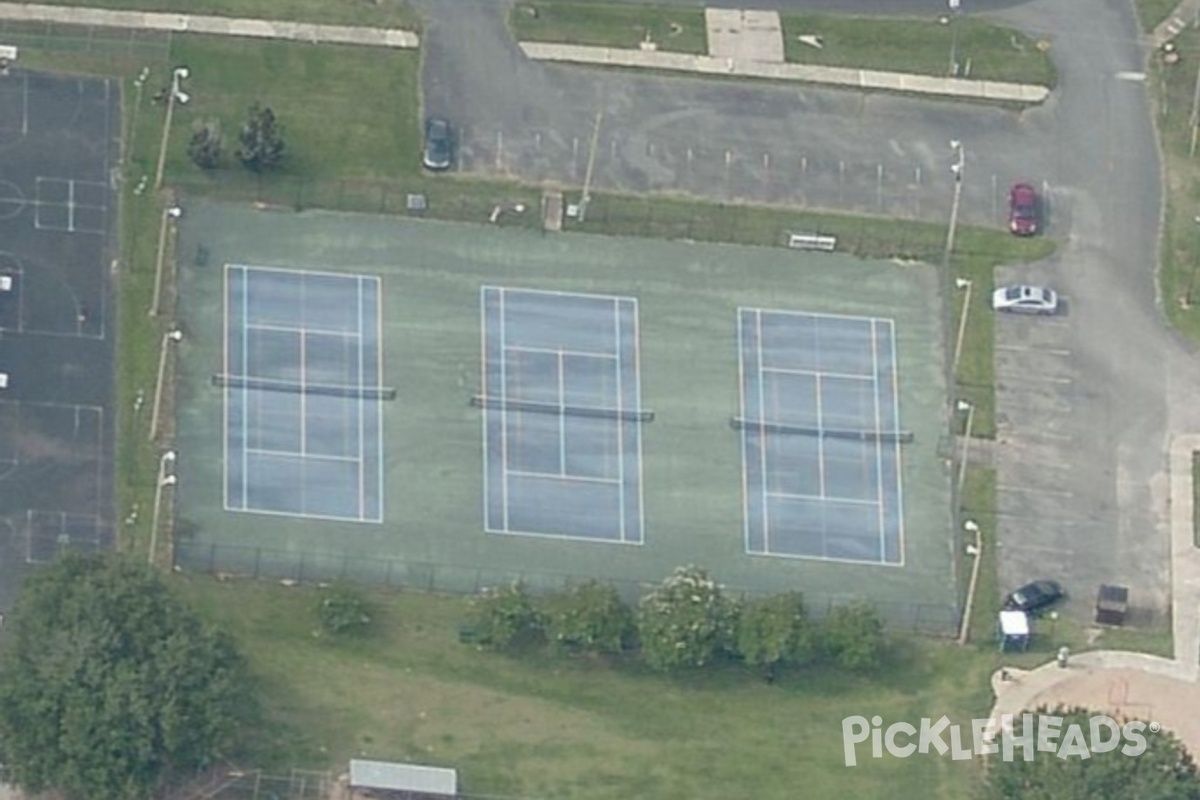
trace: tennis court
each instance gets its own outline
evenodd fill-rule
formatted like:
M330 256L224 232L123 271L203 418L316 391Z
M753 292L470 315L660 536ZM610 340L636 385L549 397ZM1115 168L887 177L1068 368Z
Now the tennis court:
M371 522L383 519L380 407L384 393L380 386L379 281L373 277L228 265L225 271L225 370L213 380L224 388L225 468L225 509Z
M950 629L957 619L948 473L944 335L935 269L790 251L577 235L547 236L523 230L348 214L263 212L191 201L180 223L178 246L180 327L175 554L179 567L303 580L350 579L459 592L521 580L535 590L593 578L615 582L631 597L685 563L707 566L732 592L802 590L814 606L869 595L887 615L927 628Z
M903 522L900 479L900 444L904 437L899 422L895 343L893 320L744 308L738 310L739 365L741 414L733 423L741 432L745 482L746 548L751 553L887 564L903 564Z
M530 534L635 543L642 543L640 425L651 417L641 410L637 353L637 304L630 298L483 286L481 293L484 350L483 392L473 400L484 409L485 525L488 532Z

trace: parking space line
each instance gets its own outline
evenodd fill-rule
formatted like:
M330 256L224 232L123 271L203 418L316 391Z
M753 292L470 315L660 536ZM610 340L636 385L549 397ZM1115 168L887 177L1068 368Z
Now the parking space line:
M1005 373L996 375L1001 381L1006 380L1011 380L1018 383L1022 382L1033 383L1048 383L1060 385L1069 385L1073 383L1072 379L1061 377L1032 375L1023 373ZM998 383L997 389L1006 389L1011 388Z
M1013 345L995 344L995 349L1000 351L1040 353L1059 356L1070 356L1072 351L1065 349L1036 347L1025 345Z
M1000 492L1013 492L1042 494L1068 498L1074 497L1073 492L1068 491L1048 489L1037 487L1020 486L1010 485L1002 485L998 484L995 489Z

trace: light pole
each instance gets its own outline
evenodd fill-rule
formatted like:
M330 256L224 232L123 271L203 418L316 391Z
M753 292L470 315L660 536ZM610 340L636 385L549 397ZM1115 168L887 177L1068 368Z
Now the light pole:
M175 329L164 333L160 344L160 355L154 399L151 418L149 440L154 442L157 438L160 419L160 414L165 378L168 350L171 343L179 343L183 337L181 330Z
M960 645L968 642L969 632L975 594L983 553L982 539L980 526L974 520L968 520L963 523L964 530L975 534L975 543L966 547L966 553L974 558L962 624L960 629L958 641Z
M967 414L961 451L959 468L957 478L957 493L960 498L965 482L965 472L972 434L974 413L975 409L973 404L964 400L959 400L956 405L956 410Z
M161 188L172 120L175 103L186 104L191 97L180 88L180 82L189 77L190 73L187 67L179 67L173 70L171 87L167 100L167 106L154 186L156 190Z
M957 376L957 368L960 358L965 336L965 328L969 312L973 285L971 280L963 278L956 278L955 282L956 288L965 290L964 298L958 326L952 364L952 373Z
M159 240L156 263L156 268L151 309L149 313L151 317L155 317L159 314L162 275L169 221L173 219L178 220L182 215L182 209L174 204L164 208L161 220Z
M951 40L949 74L952 77L957 77L958 73L957 43L958 27L958 18L961 4L961 0L948 0L948 4L951 14L950 27L951 25Z
M151 534L148 559L148 563L154 564L157 545L158 528L159 524L163 490L167 487L176 485L177 479L175 473L167 474L168 466L173 466L177 455L174 451L166 451L161 455L156 485L154 504L153 509Z

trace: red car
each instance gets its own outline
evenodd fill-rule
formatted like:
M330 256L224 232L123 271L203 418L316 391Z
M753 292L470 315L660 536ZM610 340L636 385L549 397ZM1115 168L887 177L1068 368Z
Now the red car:
M1024 183L1018 183L1013 186L1010 192L1009 228L1014 235L1023 236L1032 236L1038 232L1038 199L1036 191L1031 185Z

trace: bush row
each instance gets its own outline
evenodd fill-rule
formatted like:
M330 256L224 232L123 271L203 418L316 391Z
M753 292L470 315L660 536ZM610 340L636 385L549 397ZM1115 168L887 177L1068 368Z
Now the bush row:
M884 654L883 626L874 610L865 604L836 607L823 621L809 618L800 592L740 599L728 596L703 568L680 567L631 609L611 585L596 581L578 584L536 599L521 582L484 590L472 599L470 617L459 633L462 640L501 651L548 646L565 653L598 655L632 653L657 670L669 671L701 667L733 657L773 679L780 668L827 662L846 670L865 671L879 667Z

